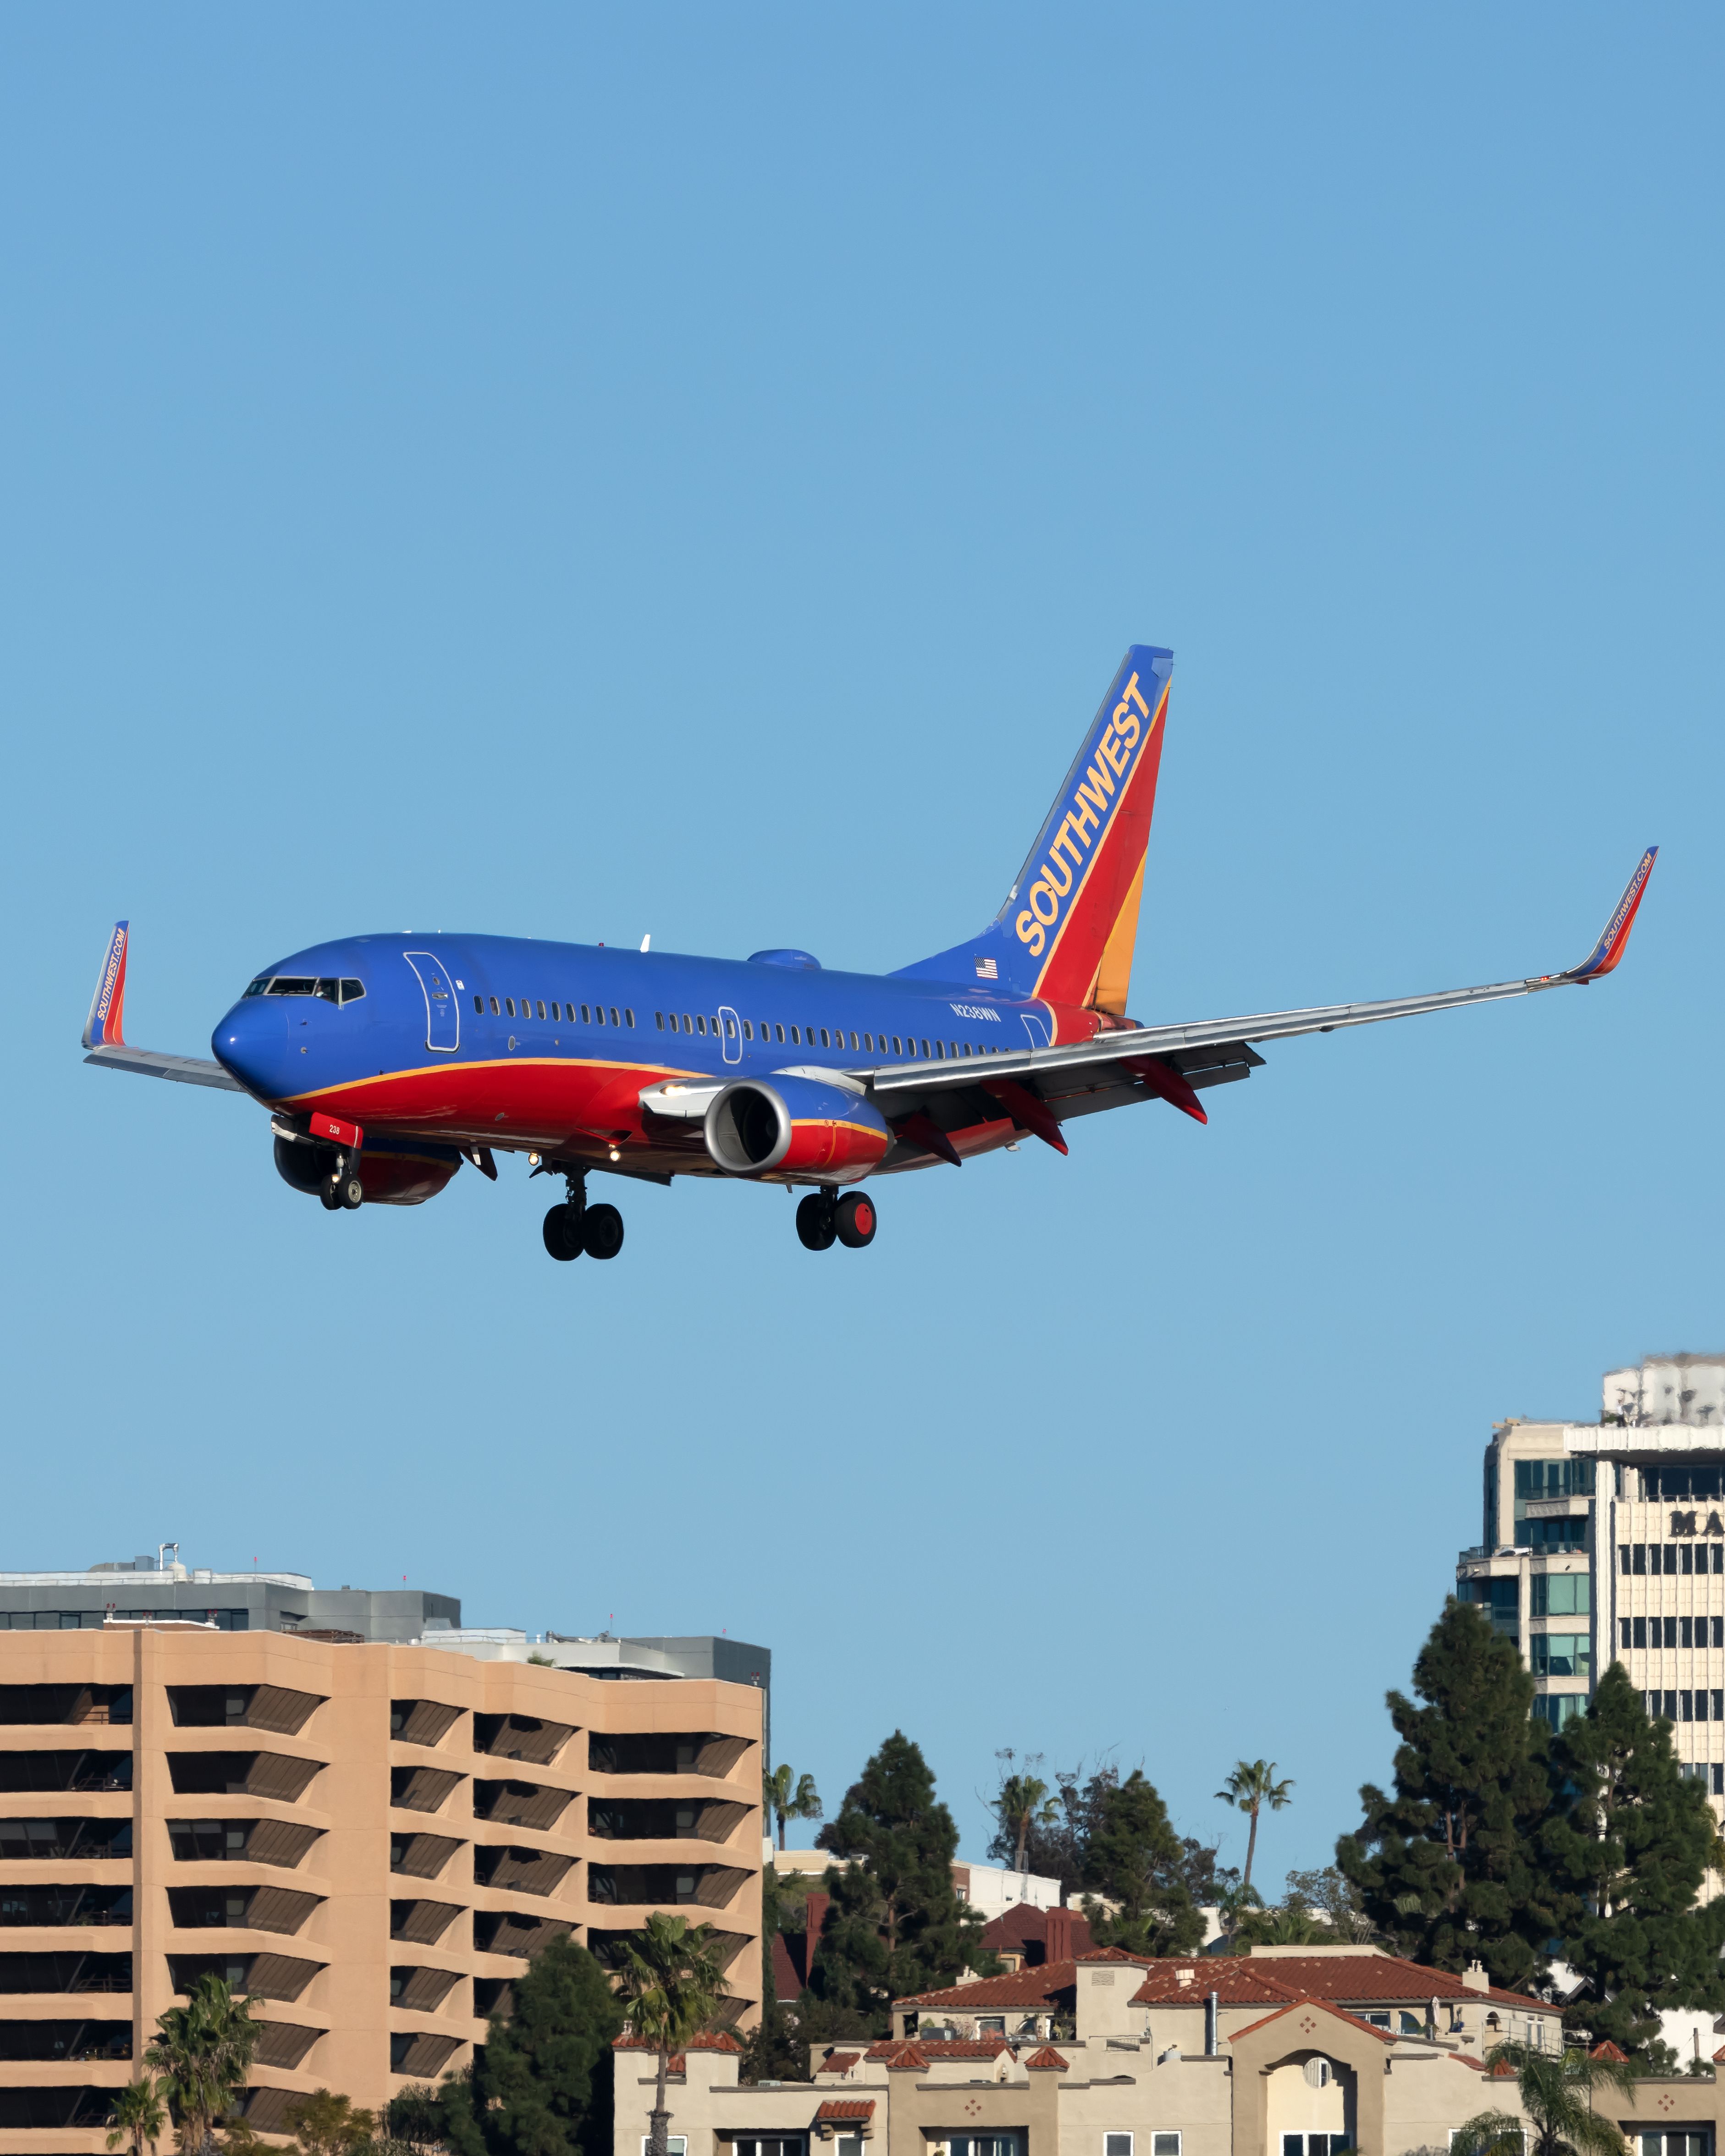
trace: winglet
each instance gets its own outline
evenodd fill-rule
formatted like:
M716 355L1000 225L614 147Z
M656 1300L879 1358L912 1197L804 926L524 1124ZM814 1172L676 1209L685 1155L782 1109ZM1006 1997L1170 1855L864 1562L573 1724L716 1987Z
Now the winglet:
M85 1050L105 1045L124 1046L122 1023L130 923L122 921L115 925L101 968L81 1043Z
M1594 949L1582 963L1555 978L1563 983L1586 983L1612 972L1621 959L1659 849L1656 844L1645 851Z

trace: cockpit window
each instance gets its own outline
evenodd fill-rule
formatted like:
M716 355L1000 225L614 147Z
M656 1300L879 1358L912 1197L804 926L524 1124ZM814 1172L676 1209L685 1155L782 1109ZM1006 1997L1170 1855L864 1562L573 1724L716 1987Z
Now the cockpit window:
M318 983L315 978L278 976L270 982L266 993L272 997L291 996L311 996L317 992Z
M341 982L341 1001L343 1005L362 998L366 992L363 983L357 978L343 978Z
M269 985L269 977L259 977L250 983L244 992L243 1000L264 994Z
M319 997L332 1004L340 1003L340 983L336 978L320 978L316 983L316 991Z

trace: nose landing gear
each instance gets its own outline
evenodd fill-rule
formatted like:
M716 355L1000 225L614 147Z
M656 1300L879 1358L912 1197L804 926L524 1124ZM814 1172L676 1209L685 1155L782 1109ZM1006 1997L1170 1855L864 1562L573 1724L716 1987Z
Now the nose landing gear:
M836 1240L847 1248L861 1249L871 1243L876 1232L877 1214L872 1199L861 1192L849 1192L835 1201L830 1191L812 1192L798 1204L796 1216L797 1234L804 1248L817 1251L829 1250Z

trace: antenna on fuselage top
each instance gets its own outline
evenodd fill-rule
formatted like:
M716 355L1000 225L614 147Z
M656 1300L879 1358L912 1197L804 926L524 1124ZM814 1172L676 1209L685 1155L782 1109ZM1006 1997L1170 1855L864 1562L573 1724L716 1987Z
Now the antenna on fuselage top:
M650 933L643 937L639 948L641 952L645 953L649 952L650 945Z

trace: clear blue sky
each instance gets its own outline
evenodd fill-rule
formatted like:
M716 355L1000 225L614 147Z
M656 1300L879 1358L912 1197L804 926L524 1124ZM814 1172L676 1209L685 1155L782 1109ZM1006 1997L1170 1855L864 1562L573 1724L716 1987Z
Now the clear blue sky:
M8 787L7 1566L88 1563L177 1537L187 1561L457 1592L473 1621L742 1635L774 1649L779 1749L834 1797L896 1724L925 1743L975 1855L997 1747L1145 1764L1188 1831L1230 1826L1211 1793L1242 1753L1296 1778L1261 1863L1321 1862L1391 1749L1384 1712L1479 1522L1479 1454L1496 1417L1594 1413L1599 1372L1651 1349L1720 1346L1721 17L1705 8L11 8L0 21L0 658ZM794 942L838 966L886 969L951 943L993 911L1126 644L1178 652L1132 1009L1169 1020L1496 980L1579 960L1646 842L1665 848L1625 968L1601 988L1281 1047L1199 1127L1159 1106L1088 1123L1073 1142L888 1184L871 1252L803 1253L782 1195L734 1188L624 1192L629 1247L614 1265L547 1262L524 1164L413 1210L331 1218L276 1179L262 1114L239 1100L86 1070L75 1045L109 922L134 921L128 1032L191 1053L260 964L341 932L470 928L732 954Z

